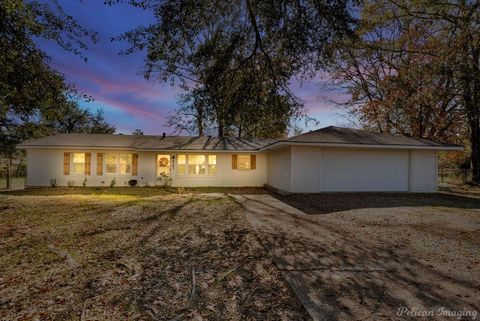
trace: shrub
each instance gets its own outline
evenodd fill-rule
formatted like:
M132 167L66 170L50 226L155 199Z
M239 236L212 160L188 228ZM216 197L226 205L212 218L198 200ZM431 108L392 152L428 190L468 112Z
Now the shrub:
M114 187L116 184L116 178L114 177L110 183L110 187Z
M75 181L73 180L69 180L67 183L68 187L75 187Z
M131 187L135 187L137 184L138 183L137 180L133 179L132 179L128 181L128 183Z
M164 173L161 173L157 180L158 181L160 186L163 187L170 187L172 183L172 178L168 175Z
M56 179L52 178L51 180L50 178L50 186L52 187L56 187L57 185Z

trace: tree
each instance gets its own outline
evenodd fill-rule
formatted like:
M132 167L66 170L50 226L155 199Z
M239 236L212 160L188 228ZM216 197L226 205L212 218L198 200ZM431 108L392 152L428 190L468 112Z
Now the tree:
M142 130L138 129L136 129L132 134L132 135L137 136L143 136L144 134Z
M349 13L349 1L339 1L327 4L323 1L278 1L264 2L221 0L182 1L159 0L155 1L129 1L134 5L141 6L154 12L157 21L153 24L139 27L117 38L128 41L131 46L125 53L130 53L137 50L146 51L145 78L178 83L186 90L187 99L168 122L175 125L179 120L188 127L194 126L199 134L205 133L204 125L214 124L219 136L233 135L246 136L283 136L292 119L305 115L303 105L291 92L288 85L294 75L306 75L324 65L332 57L327 45L335 39L347 36L354 22Z
M431 139L463 143L464 137L468 137L471 145L471 160L474 182L480 183L480 94L480 70L479 66L480 50L480 1L460 1L456 2L432 1L385 0L383 1L367 1L361 9L362 22L354 41L339 43L338 52L339 62L333 68L336 76L352 95L352 99L346 106L349 113L359 120L362 126L382 132L401 133Z
M50 133L74 133L78 132L83 133L101 133L110 134L115 132L116 128L105 121L103 113L103 110L97 110L95 114L85 109L80 108L76 101L68 101L63 105L55 109L55 113L52 115L48 115L44 121L45 129Z
M41 38L55 41L64 51L75 53L86 61L83 51L87 46L87 41L96 41L96 34L80 26L71 16L67 15L56 1L40 1L5 0L0 2L0 148L3 156L9 159L9 166L16 151L15 146L23 140L51 133L56 130L69 130L54 127L60 124L60 119L68 128L68 120L61 117L89 117L92 129L105 128L105 123L102 115L85 115L72 100L82 97L74 87L66 82L64 77L49 67L48 58L35 43L35 38ZM7 169L9 176L11 168ZM64 113L59 111L69 111Z

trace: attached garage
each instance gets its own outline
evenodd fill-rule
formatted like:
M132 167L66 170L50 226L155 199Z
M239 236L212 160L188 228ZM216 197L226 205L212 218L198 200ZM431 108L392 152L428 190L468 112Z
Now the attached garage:
M333 149L322 149L320 190L329 192L338 191L384 191L407 192L409 189L409 151L381 151Z
M269 169L277 169L277 171L268 171L268 184L281 191L300 193L333 192L437 192L437 152L443 150L460 150L461 146L444 144L403 136L389 135L351 129L335 127L328 127L297 136L265 147L269 154ZM282 171L283 180L279 182L278 177L278 170Z

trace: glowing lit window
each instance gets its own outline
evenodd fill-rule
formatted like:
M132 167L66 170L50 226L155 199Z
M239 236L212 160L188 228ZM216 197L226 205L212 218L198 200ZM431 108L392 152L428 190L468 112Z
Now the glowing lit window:
M118 162L119 174L131 174L132 164L132 155L130 154L119 154L118 157Z
M177 171L178 175L196 175L194 176L203 175L216 175L217 169L217 159L216 155L203 155L192 154L188 155L177 155Z
M117 165L116 160L116 155L112 154L106 154L105 157L105 172L108 174L115 174L117 173L116 166Z
M208 155L208 174L211 175L216 175L216 165L217 167L216 159L216 155Z
M238 155L237 158L237 169L243 169L247 170L251 169L251 159L250 155Z
M131 174L132 168L132 154L105 154L105 174L120 174L122 175Z
M206 173L206 159L205 155L188 155L188 171L190 175L205 175Z
M185 175L186 161L186 155L178 155L177 158L177 164L178 174L181 175Z
M72 156L72 173L75 174L85 174L85 153L73 153Z

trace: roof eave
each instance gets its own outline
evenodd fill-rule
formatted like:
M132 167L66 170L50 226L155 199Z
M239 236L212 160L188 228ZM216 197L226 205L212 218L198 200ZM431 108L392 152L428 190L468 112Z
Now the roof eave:
M95 146L73 145L59 146L57 145L17 145L17 149L82 149L103 150L135 150L134 148L130 147L124 147L120 146L116 147L108 146Z
M245 152L256 153L261 151L258 149L169 149L154 148L150 149L135 149L135 151L140 152L200 152L211 152L209 153L215 152L226 153Z
M119 146L115 147L94 146L96 147L81 145L67 145L63 146L53 145L18 145L17 148L20 149L63 149L72 150L76 149L89 150L126 150L140 152L204 152L208 152L231 153L237 152L239 153L243 152L256 153L260 152L259 148L255 149L183 149L161 148L145 148L123 147Z
M279 141L261 148L260 147L260 151L264 151L278 148L284 146L303 146L326 147L351 148L383 149L408 149L425 150L448 151L460 151L464 150L464 146L429 146L415 145L393 144L362 144L340 143L334 143L300 142Z

